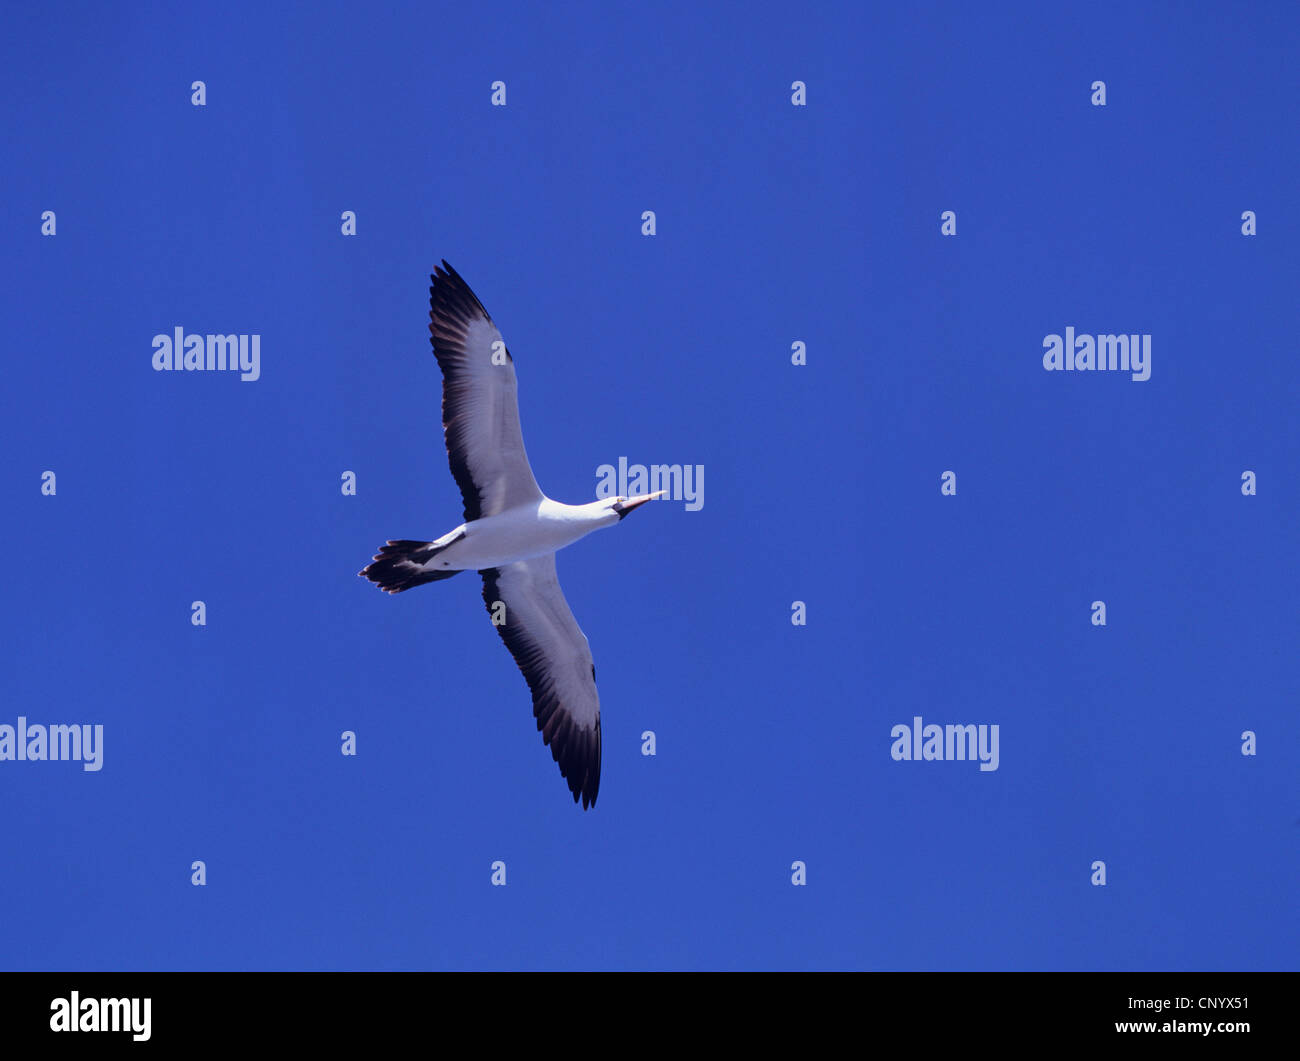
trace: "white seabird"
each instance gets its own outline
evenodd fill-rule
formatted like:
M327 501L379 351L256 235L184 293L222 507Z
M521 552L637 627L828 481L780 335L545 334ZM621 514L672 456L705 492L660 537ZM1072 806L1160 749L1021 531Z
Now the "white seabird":
M634 498L616 497L581 505L564 505L545 496L534 478L522 441L513 361L486 309L445 259L431 277L430 334L443 379L443 429L452 473L462 492L465 522L434 541L390 540L360 574L390 594L477 569L483 578L483 598L498 630L529 685L538 727L574 797L585 808L595 805L600 781L601 751L599 700L589 643L575 620L558 583L554 553L595 530L612 525L663 491Z

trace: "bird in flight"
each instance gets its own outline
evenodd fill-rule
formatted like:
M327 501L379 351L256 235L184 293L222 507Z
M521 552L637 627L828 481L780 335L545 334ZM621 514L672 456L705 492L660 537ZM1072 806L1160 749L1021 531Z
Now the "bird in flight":
M434 541L390 540L359 574L391 595L471 569L482 576L484 601L498 631L528 683L538 727L574 797L585 809L595 804L600 782L601 744L599 702L590 647L562 593L556 574L555 552L598 529L611 526L665 491L630 498L619 496L580 505L559 504L542 493L531 470L522 440L514 363L495 324L469 286L444 259L431 276L430 334L443 379L442 421L451 470L464 499L464 523Z

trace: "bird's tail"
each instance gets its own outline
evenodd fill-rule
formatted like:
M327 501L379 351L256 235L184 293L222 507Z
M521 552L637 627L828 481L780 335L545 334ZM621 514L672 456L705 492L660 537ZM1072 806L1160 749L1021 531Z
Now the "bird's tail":
M387 593L394 594L430 582L447 579L459 573L459 570L447 570L427 569L424 565L451 543L440 544L424 541L402 540L392 540L379 550L372 563L362 570L358 575L365 577Z

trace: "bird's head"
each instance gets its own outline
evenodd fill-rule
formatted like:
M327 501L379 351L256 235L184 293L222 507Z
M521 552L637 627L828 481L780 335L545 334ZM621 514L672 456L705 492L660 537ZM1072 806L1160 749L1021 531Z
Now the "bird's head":
M631 498L621 496L609 499L606 503L610 511L614 513L619 520L625 518L627 514L649 501L662 497L667 492L662 490L653 493Z

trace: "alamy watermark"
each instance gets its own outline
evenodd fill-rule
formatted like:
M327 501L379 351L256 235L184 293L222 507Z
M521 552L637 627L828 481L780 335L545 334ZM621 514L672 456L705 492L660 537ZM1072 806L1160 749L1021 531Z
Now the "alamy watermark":
M84 771L97 772L103 767L103 724L29 725L25 716L19 716L16 726L5 724L0 725L0 761L82 761Z
M1044 337L1043 368L1049 371L1117 371L1130 372L1133 381L1147 381L1151 373L1151 334L1115 335L1077 335L1071 325L1065 329L1064 337L1054 333Z
M936 724L923 724L922 716L914 716L910 727L906 724L895 725L891 731L891 758L896 761L979 761L981 772L997 771L999 764L999 724L950 724L943 726Z
M151 998L81 998L79 992L73 990L68 998L61 997L51 1000L50 1029L55 1032L130 1032L134 1041L148 1041L151 1036Z
M596 469L598 480L596 495L597 500L620 496L634 497L663 490L667 499L685 501L686 511L699 511L704 505L703 479L705 475L703 465L655 465L629 464L627 458L620 456L617 465L603 464Z
M260 378L260 334L246 335L201 334L185 335L182 326L176 326L172 335L160 334L153 338L152 368L157 371L238 371L242 381L255 381Z

